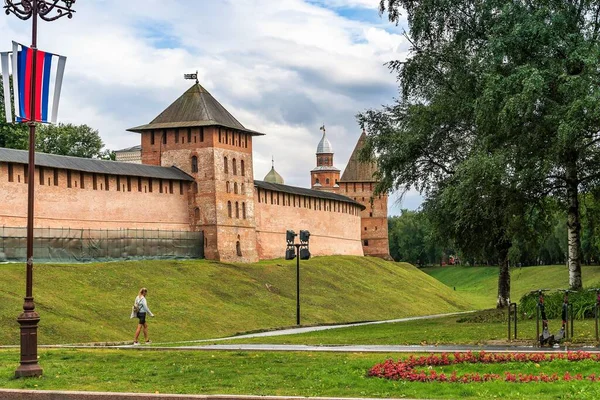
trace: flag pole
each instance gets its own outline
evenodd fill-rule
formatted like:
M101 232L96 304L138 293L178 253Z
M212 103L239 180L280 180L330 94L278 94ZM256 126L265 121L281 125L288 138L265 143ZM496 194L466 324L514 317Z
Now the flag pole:
M7 15L12 14L23 21L32 18L32 56L31 65L29 113L25 113L24 117L28 123L30 131L29 136L28 170L27 225L26 295L24 299L23 312L18 316L17 320L20 325L20 348L21 352L20 365L15 372L15 377L40 377L43 372L37 361L37 344L39 315L35 310L35 305L33 295L33 254L34 210L35 159L36 112L37 48L37 31L38 17L46 21L54 21L65 16L70 19L75 11L71 8L76 0L4 0L4 8ZM13 59L17 58L18 54L16 48L13 53Z
M29 133L28 168L27 228L26 251L26 295L24 299L23 312L18 316L17 320L20 325L21 353L20 365L15 372L16 377L42 376L43 371L37 360L37 334L40 317L35 308L33 293L33 244L34 222L35 155L36 117L36 89L37 47L37 39L38 1L32 1L32 57L30 99L30 108L28 117Z

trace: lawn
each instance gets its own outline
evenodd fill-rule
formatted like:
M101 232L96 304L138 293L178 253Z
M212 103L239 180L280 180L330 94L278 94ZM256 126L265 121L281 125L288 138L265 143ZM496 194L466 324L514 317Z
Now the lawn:
M149 393L223 394L361 397L381 398L399 397L439 399L465 398L540 399L592 399L600 397L600 382L513 383L504 381L480 383L430 383L395 381L367 377L366 373L372 366L389 358L398 359L397 355L348 353L226 352L171 352L96 350L44 350L40 352L40 362L45 374L40 378L21 380L12 378L18 357L17 351L0 350L0 388L51 390L118 391ZM485 365L461 365L435 368L450 373L453 369L460 373L473 372L502 374L506 371L529 373L563 374L567 370L573 375L580 373L586 375L598 372L598 363L594 361L572 363L568 361L553 361L536 367L534 363L516 363Z
M425 272L456 291L463 299L472 303L476 308L481 309L494 308L496 304L498 277L498 267L449 266L444 267L425 268L421 271ZM511 268L511 301L518 302L524 294L536 289L544 288L551 289L568 288L568 269L563 265L557 266L540 266L516 268ZM582 266L582 273L584 287L596 287L600 281L600 266Z
M273 260L250 264L228 264L202 260L186 261L154 260L70 265L36 264L34 276L34 294L40 317L39 344L131 341L137 320L129 320L131 306L139 288L143 286L149 288L148 303L156 318L149 320L151 337L155 342L221 337L241 332L290 326L296 323L296 274L295 261ZM301 264L302 323L306 325L385 319L459 311L471 308L471 304L449 288L409 264L388 262L377 258L367 257L334 256L314 258ZM22 308L25 283L25 269L23 264L1 264L0 269L0 344L17 344L19 339L16 318Z

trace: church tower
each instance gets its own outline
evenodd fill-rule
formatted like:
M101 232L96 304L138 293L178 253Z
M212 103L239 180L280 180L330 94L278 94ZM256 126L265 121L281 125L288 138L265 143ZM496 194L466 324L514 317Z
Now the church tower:
M326 136L326 130L324 125L319 129L323 131L323 136L317 147L316 156L317 166L311 172L311 189L334 192L339 189L340 170L333 166L333 158L334 154L332 146Z
M361 236L364 254L390 260L389 247L387 213L387 204L388 198L387 194L374 195L374 190L377 182L374 176L377 170L375 163L367 163L360 161L360 151L364 146L367 134L363 130L340 181L339 194L352 198L366 207L361 213Z
M204 88L197 82L149 124L128 129L141 134L142 163L169 167L174 166L192 176L195 180L187 193L189 208L191 229L205 233L204 253L206 258L220 261L258 262L256 237L252 148L252 138L263 134L247 129L236 119Z

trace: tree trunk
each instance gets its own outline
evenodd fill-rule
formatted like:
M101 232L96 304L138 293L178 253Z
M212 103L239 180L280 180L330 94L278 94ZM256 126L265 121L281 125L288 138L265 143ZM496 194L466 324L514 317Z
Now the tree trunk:
M571 289L576 290L582 289L581 262L581 245L580 232L581 228L578 195L578 182L576 162L567 164L566 173L567 197L568 204L567 217L568 246L567 263L569 271L569 284Z
M502 256L499 271L498 283L498 287L497 308L505 308L509 306L510 302L510 274L509 267L508 252L505 252Z

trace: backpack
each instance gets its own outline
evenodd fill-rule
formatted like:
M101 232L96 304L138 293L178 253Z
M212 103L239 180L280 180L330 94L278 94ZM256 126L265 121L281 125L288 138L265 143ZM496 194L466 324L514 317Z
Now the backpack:
M132 308L132 310L133 314L137 315L140 309L140 299L136 298L136 299Z

